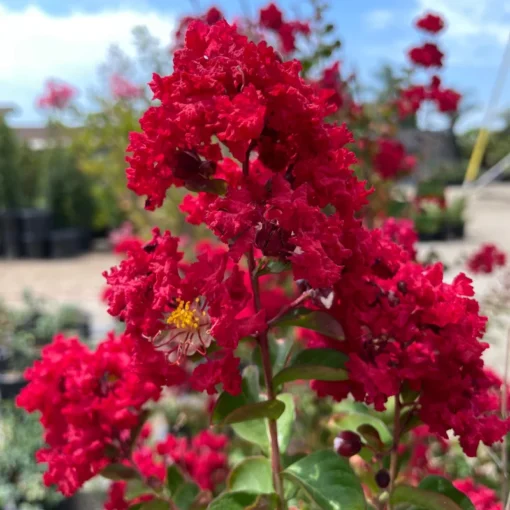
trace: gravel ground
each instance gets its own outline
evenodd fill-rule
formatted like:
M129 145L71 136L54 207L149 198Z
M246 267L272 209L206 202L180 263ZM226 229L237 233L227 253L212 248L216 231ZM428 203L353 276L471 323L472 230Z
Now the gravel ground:
M34 295L46 298L51 304L72 303L80 306L91 314L93 322L93 330L96 336L101 335L112 326L112 322L99 298L104 284L101 273L117 263L118 259L110 253L91 253L77 258L57 260L0 260L0 298L10 305L20 305L24 289L30 289ZM452 264L473 251L483 242L493 242L510 254L510 184L496 184L488 187L470 197L469 201L466 237L463 241L428 243L421 243L419 253L423 256L432 249L448 264ZM499 371L503 366L503 348L504 328L491 335L495 342L487 354L487 361ZM502 286L503 271L490 276L476 276L475 281L476 294L481 298L494 288ZM446 278L452 278L455 273L462 269L462 265L453 264ZM456 196L463 191L458 188L452 188L448 190L449 195Z

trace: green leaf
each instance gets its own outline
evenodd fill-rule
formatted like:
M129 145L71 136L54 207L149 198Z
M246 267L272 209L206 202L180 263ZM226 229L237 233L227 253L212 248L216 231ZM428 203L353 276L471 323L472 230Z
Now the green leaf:
M263 452L268 453L269 449L269 441L266 423L266 420L254 420L254 421L238 423L232 425L234 432L242 439L259 446Z
M128 482L126 488L125 497L129 500L134 499L142 495L142 494L146 494L151 493L151 489L147 487L143 481L139 479L135 479Z
M265 418L273 419L277 419L281 416L285 409L285 405L280 401L275 399L276 400L268 400L245 405L238 408L233 411L226 416L220 424L232 424Z
M254 365L250 365L243 370L243 392L239 395L233 396L226 392L221 394L215 406L212 417L212 423L217 424L230 424L262 418L268 418L277 419L284 409L280 402L275 401L259 401L260 388L258 367Z
M168 502L160 499L154 499L148 502L147 502L142 505L141 510L169 510L170 506Z
M460 506L445 495L415 487L405 485L401 485L396 487L391 495L390 499L391 505L396 505L404 503L415 505L422 510L462 510L462 507Z
M247 492L230 492L222 494L210 503L207 510L272 510L276 508L278 499L276 494L259 494Z
M191 191L200 192L207 192L212 194L221 195L225 195L227 188L227 184L225 180L219 179L209 179L197 184L186 183L186 188Z
M466 495L454 487L450 481L440 476L434 476L429 476L425 478L420 482L419 487L421 489L441 494L447 497L459 506L463 510L475 510L474 505Z
M257 275L261 276L269 274L278 274L291 269L291 265L288 261L284 261L277 259L264 258L261 262L257 270Z
M294 345L292 340L284 338L280 338L270 342L269 348L271 361L273 369L273 373L276 373L283 368ZM252 357L253 361L258 367L262 367L261 355L259 345L253 351L253 355Z
M311 311L305 308L298 308L293 310L279 320L275 325L282 326L295 326L313 330L337 340L344 340L345 336L342 326L328 313L321 311Z
M242 385L243 389L243 393L246 397L246 401L252 403L260 401L260 376L258 367L255 365L248 365L243 371L242 378L243 376L243 381Z
M216 403L212 416L212 423L215 424L222 423L225 418L234 411L239 408L247 404L248 402L246 395L242 394L234 396L226 392L222 392Z
M173 496L179 488L184 482L184 477L179 468L175 465L170 465L167 469L166 484L171 496Z
M373 448L378 451L384 451L384 444L380 437L379 433L375 427L369 424L362 424L356 429L360 434L368 445L369 445Z
M266 420L256 420L244 423L237 423L232 426L237 435L243 439L259 446L265 454L269 453L270 445L268 425ZM284 411L277 420L277 424L279 445L282 453L285 452L291 437L292 429L295 418L295 407L292 395L288 394L282 394L277 396L277 400L281 402L284 407Z
M293 464L283 471L284 477L301 487L315 505L322 510L366 510L366 504L362 487L359 480L351 468L348 460L329 450L324 450L313 453Z
M274 376L273 383L275 387L287 382L298 380L310 380L339 381L348 379L348 374L344 367L345 363L348 359L346 355L333 349L306 349L299 353L288 367L284 368Z
M414 428L422 424L422 422L417 413L415 409L411 409L405 411L400 418L400 427L401 435L405 434L410 431Z
M277 396L277 399L283 402L285 406L285 410L277 421L278 442L281 453L285 453L291 439L293 426L296 418L295 413L295 408L294 399L292 395L288 393L284 393ZM269 437L269 431L267 435Z
M197 485L193 483L186 483L178 488L173 497L173 501L179 510L188 510L194 502L200 491Z
M328 423L328 427L332 432L336 434L344 430L348 430L359 433L364 433L358 429L366 425L371 425L377 432L381 441L386 445L392 444L392 436L390 431L383 421L376 417L369 414L359 413L351 413L339 413L332 416Z
M115 463L107 466L102 470L100 474L104 477L108 479L116 481L121 480L129 480L134 479L139 477L136 470L128 466L119 463Z
M245 491L260 494L267 494L273 492L272 470L270 461L266 457L259 456L257 457L251 457L247 458L235 466L228 479L227 484L230 491Z

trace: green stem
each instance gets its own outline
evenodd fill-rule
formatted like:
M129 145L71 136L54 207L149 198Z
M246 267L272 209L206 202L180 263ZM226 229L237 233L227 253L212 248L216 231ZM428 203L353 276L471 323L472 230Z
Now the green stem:
M390 498L393 491L395 486L395 482L398 474L398 449L400 441L400 419L401 409L400 394L395 395L394 427L393 428L393 442L390 459L390 481L389 492ZM391 498L389 505L390 510L392 509Z
M283 484L281 476L282 471L276 420L269 419L268 424L271 446L271 463L274 489L280 500L279 509L285 509L286 505L284 497ZM267 390L267 395L269 400L274 400L276 396L272 382L273 375L270 357L268 336L266 330L257 336L260 349L265 383ZM257 312L261 309L260 294L260 290L253 250L251 249L248 255L248 261L255 311Z

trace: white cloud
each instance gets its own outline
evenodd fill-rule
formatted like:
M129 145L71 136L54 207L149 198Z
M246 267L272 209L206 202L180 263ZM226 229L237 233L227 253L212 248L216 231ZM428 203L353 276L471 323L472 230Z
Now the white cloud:
M170 15L127 8L90 14L76 12L68 16L51 16L33 5L18 11L10 10L0 4L0 45L4 50L0 59L0 102L16 102L23 109L26 119L37 120L32 109L34 99L40 92L46 79L50 77L59 78L72 84L81 90L85 90L93 84L97 76L96 72L98 65L105 61L108 47L115 42L128 54L133 52L131 30L138 25L146 25L151 34L166 43L175 24L175 19Z
M375 30L381 30L387 28L392 22L394 18L393 14L390 10L382 9L377 9L368 12L365 16L365 20L369 27Z

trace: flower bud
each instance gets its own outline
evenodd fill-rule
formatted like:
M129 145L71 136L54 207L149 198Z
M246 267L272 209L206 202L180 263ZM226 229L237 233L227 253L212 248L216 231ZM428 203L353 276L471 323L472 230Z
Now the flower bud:
M385 469L381 469L376 473L375 477L375 481L379 487L384 489L388 487L390 483L390 476L389 472Z
M346 457L350 457L357 454L362 448L362 444L360 436L356 433L351 431L343 431L334 439L334 447L336 452L340 455Z

